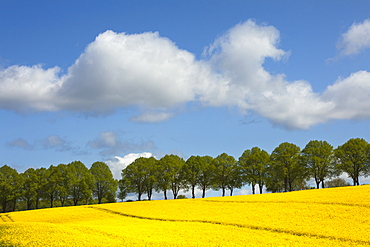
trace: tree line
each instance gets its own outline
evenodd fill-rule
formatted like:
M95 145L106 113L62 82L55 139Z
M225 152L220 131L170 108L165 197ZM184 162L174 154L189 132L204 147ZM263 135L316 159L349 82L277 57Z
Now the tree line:
M190 191L194 199L196 189L200 189L204 198L208 189L221 190L221 195L225 196L228 190L232 196L234 190L250 184L254 195L257 184L261 194L264 187L270 192L284 192L307 188L306 181L313 178L316 184L316 188L324 188L327 180L338 176L344 172L353 180L353 185L360 185L359 176L370 176L370 145L366 140L359 138L353 138L335 149L328 142L314 140L309 142L302 150L295 144L286 142L282 143L273 150L271 154L257 147L245 150L238 159L225 153L221 154L214 158L210 156L192 156L185 160L177 155L166 155L158 160L154 157L146 158L142 157L137 159L122 170L122 177L120 181L115 180L108 166L102 162L94 162L89 170L81 161L75 161L67 165L63 164L46 168L35 169L31 168L20 174L15 170L6 165L0 167L0 201L3 212L16 210L16 205L22 203L24 209L40 208L40 201L49 203L48 207L53 207L56 202L59 206L109 202L115 202L117 198L124 200L129 193L135 193L140 201L145 194L150 201L154 191L163 193L164 199L168 199L167 193L171 191L174 199L178 198L181 190ZM334 180L330 183L338 182Z
M87 204L94 199L97 203L108 202L115 202L118 183L113 177L112 173L108 166L102 162L94 162L89 170L81 161L75 161L68 164L60 164L56 166L51 165L48 169L44 168L37 168L39 169L29 168L24 172L19 174L16 170L6 165L0 167L0 200L2 212L21 210L37 209L41 207L40 203L44 203L43 207L54 207L54 205L61 206L70 205ZM48 205L44 204L48 201Z

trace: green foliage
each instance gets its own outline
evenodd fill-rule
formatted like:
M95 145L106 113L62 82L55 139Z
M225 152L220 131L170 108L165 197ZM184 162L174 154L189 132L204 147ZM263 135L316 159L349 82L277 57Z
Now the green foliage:
M328 143L329 142L324 141L320 141L314 140L316 141L310 141L301 152L301 162L308 168L309 176L314 178L316 183L318 189L321 182L324 189L324 180L338 175L334 168L334 159L333 146Z
M148 199L150 200L155 181L156 181L156 174L157 162L154 157L146 158L141 156L132 163L125 168L122 172L122 179L120 182L120 192L121 190L120 198L124 199L123 196L128 193L138 193L138 200L141 200L141 196L145 193L149 194L148 195Z
M231 188L231 192L234 187L241 187L241 180L236 178L236 174L239 172L239 168L234 157L230 156L225 153L223 153L218 156L212 161L214 169L213 172L213 181L212 188L217 189L215 190L221 189L222 191L222 196L225 196L225 192L227 188ZM237 179L237 181L232 180Z
M81 161L75 161L67 165L63 164L46 168L30 168L20 174L15 170L5 165L0 168L0 206L2 211L7 211L48 207L94 203L115 202L117 197L122 201L126 198L128 193L136 193L140 201L143 194L147 194L150 201L154 189L158 192L163 191L165 199L167 199L167 191L172 190L174 198L183 198L178 195L180 190L191 190L193 199L195 196L195 188L201 189L203 198L208 189L222 190L222 196L226 196L224 191L229 190L231 196L234 189L246 184L251 184L253 194L255 185L259 185L261 193L264 185L267 191L276 192L307 189L306 180L314 177L318 188L320 183L323 185L325 180L345 172L353 179L354 185L359 185L359 176L370 176L370 144L363 139L355 138L348 141L334 150L332 146L325 141L310 141L301 152L299 147L291 143L284 142L274 149L271 155L257 147L245 150L236 163L235 158L225 153L221 154L215 158L208 156L192 156L185 162L183 158L176 155L166 155L158 161L154 157L137 159L122 171L122 178L119 182L114 179L108 166L102 162L95 162L89 170ZM348 185L344 180L335 179L326 183L328 187Z
M69 164L68 165L68 169L70 170L71 174L69 182L70 186L69 194L71 197L74 203L74 205L77 205L80 201L84 200L85 204L88 204L88 200L92 199L92 191L94 187L94 183L95 181L94 177L89 171L84 164L80 161L75 161Z
M359 138L354 138L349 140L341 146L334 150L336 159L336 167L339 171L347 173L353 180L353 185L359 185L359 176L366 176L370 174L370 144L363 139Z
M252 188L252 193L255 194L255 184L259 184L260 189L260 193L262 193L262 186L266 183L267 177L267 171L270 158L269 154L265 151L257 147L254 147L250 150L245 150L242 155L239 159L239 164L242 175L242 179L244 183L250 184Z
M21 182L22 180L20 176L16 170L6 165L0 167L0 201L2 209L2 213L8 211L8 207L10 203L16 204L15 203L17 199L20 195Z
M305 178L307 175L305 167L299 162L300 158L300 148L294 144L285 142L280 144L277 148L274 149L271 155L271 172L274 176L277 181L281 181L284 187L284 191L293 191L293 183L296 179Z
M198 160L198 161L200 165L200 169L198 175L198 180L197 185L202 191L202 198L206 197L205 196L206 190L210 189L214 180L214 176L213 173L214 169L213 158L210 156L201 156Z
M93 163L90 169L90 173L94 176L94 180L95 180L93 191L93 195L97 197L99 205L105 197L105 199L110 199L110 201L115 201L114 197L115 193L117 190L118 183L117 182L113 177L113 175L107 164L106 164L102 162L97 162Z
M176 199L178 194L179 190L185 187L183 176L183 167L185 164L185 160L177 155L170 154L172 155L166 155L159 160L158 165L158 180L159 188L160 186L166 195L165 190L170 189L172 190L174 199ZM167 199L166 196L165 194L165 199Z

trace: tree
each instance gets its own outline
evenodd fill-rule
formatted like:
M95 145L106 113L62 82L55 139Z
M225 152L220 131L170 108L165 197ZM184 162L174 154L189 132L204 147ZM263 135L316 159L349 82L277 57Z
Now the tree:
M302 178L306 176L306 172L304 166L301 165L299 161L300 148L294 144L285 142L280 144L277 148L274 149L271 155L271 160L274 172L274 175L278 175L278 179L282 180L284 187L284 191L293 191L293 182L297 179Z
M155 187L157 181L156 176L156 172L157 163L158 161L153 157L148 157L150 158L146 158L147 166L147 171L148 175L145 184L145 188L148 198L148 200L151 200L152 194Z
M21 189L21 197L26 203L26 209L29 210L31 209L33 203L34 203L36 195L35 191L35 187L36 185L34 177L35 177L35 170L34 168L30 168L25 171L25 172L20 174L21 177L23 177L23 181Z
M214 180L213 176L214 170L213 158L210 156L202 156L197 160L199 161L199 165L198 182L197 181L198 188L202 190L202 198L206 197L205 196L206 190L210 189Z
M336 167L339 171L348 173L349 177L353 179L353 185L355 186L360 184L359 181L359 176L366 176L370 174L370 144L363 139L359 138L352 138L345 143L334 150L335 155L336 159Z
M77 205L79 201L84 200L86 204L88 204L88 200L92 197L92 191L94 187L94 177L89 171L84 164L80 161L75 161L69 164L68 165L71 173L70 182L69 193L72 199L75 206Z
M59 190L59 180L64 179L60 176L62 175L59 170L57 166L55 166L51 165L48 169L48 171L46 179L45 194L45 198L47 198L49 200L51 209L54 205L54 200L57 198Z
M262 193L262 188L266 182L267 170L268 163L270 159L269 154L265 151L257 147L254 147L250 150L245 150L242 155L239 159L239 163L242 174L242 178L246 183L251 184L252 189L252 193L255 194L255 185L258 184L261 195Z
M124 179L126 178L122 178L122 179L118 181L118 186L119 190L117 194L117 198L118 198L122 201L127 197L128 191L128 184L126 180Z
M183 167L183 176L186 189L190 187L192 194L192 198L195 198L195 189L198 184L199 179L199 175L201 171L202 158L199 156L192 156L188 158Z
M145 192L145 182L146 184L148 178L148 174L147 159L144 157L140 157L126 167L122 172L122 179L125 183L127 193L128 192L132 192L137 193L138 197L139 202L140 201L142 196Z
M275 164L270 161L266 171L266 191L274 193L284 191L284 185L282 177L283 177L282 170L282 169Z
M117 182L113 177L113 175L107 164L103 162L97 162L93 163L90 169L90 173L94 176L95 180L93 191L93 195L97 197L98 199L98 204L101 204L103 198L107 199L108 197L112 198L112 194L114 195L117 190L117 186L118 186Z
M71 190L71 182L73 174L72 173L72 169L70 165L63 164L59 164L56 168L57 170L58 178L56 184L57 182L57 195L59 198L62 207L64 206L66 201L67 201L69 194Z
M174 199L176 199L180 189L185 188L182 170L185 163L184 159L176 155L170 154L172 155L166 155L159 160L158 165L159 163L158 178L158 184L161 189L165 194L165 199L167 199L166 195L165 190L170 189L172 190Z
M10 202L14 203L19 196L19 192L21 185L21 180L20 176L16 170L6 165L5 165L1 167L0 168L0 201L2 208L2 212L5 213Z
M323 141L311 140L305 147L301 152L301 156L303 164L307 166L310 177L313 177L315 180L317 189L319 189L320 183L323 189L325 187L324 182L325 179L330 178L335 175L339 175L340 174L335 174L334 170L333 155L333 146L327 142Z
M230 191L230 196L232 196L235 188L240 188L243 186L243 182L241 174L241 170L240 167L236 161L235 161L233 165L230 173L229 180L227 184L227 189L231 190Z
M229 185L233 177L233 173L236 166L235 167L236 162L235 158L226 154L227 153L222 153L214 159L213 158L214 173L213 180L213 185L212 187L216 190L221 189L222 191L222 196L225 196L225 192Z
M35 188L35 206L37 210L39 207L39 205L40 199L45 197L46 195L46 190L48 182L47 177L48 179L49 173L49 171L45 168L42 167L35 170L33 180L34 178Z

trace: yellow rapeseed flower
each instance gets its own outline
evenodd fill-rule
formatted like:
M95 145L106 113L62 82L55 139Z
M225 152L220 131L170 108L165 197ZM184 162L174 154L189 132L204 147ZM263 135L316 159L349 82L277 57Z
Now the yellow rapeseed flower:
M104 204L100 205L68 207L16 212L0 214L0 246L370 246L370 186L349 187L303 191L284 193L196 199Z

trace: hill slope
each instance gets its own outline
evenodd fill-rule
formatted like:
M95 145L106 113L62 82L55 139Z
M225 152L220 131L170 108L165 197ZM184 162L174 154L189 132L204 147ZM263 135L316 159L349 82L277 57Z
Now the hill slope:
M135 202L46 209L0 214L0 246L269 246L283 245L312 246L370 246L370 186L358 186L274 194L252 195L217 198Z

